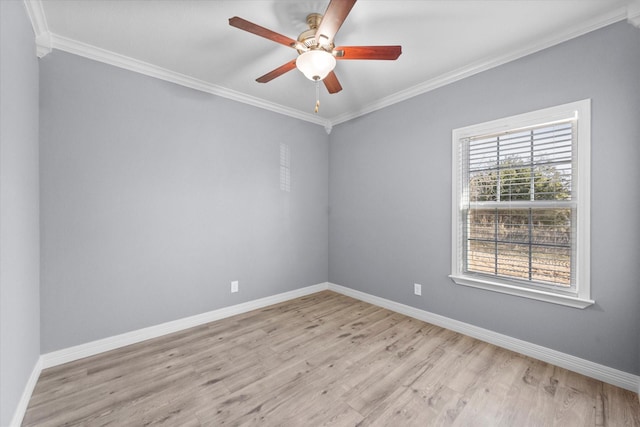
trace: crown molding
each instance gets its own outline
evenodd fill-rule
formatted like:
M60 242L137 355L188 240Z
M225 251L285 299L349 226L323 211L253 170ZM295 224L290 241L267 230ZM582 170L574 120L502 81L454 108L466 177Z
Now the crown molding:
M627 18L628 22L638 28L640 28L640 0L631 0L627 8Z
M38 58L42 58L49 54L52 50L52 33L43 33L35 37L36 49L36 54Z
M361 109L331 118L332 125L336 125L409 99L479 73L543 50L625 19L629 14L626 8L622 7L576 26L567 29L562 33L543 39L522 47L516 51L512 51L489 57L429 80L366 105ZM640 0L633 0L639 4ZM638 12L640 16L640 5Z
M52 51L52 46L51 39L52 35L49 29L41 0L24 0L24 4L35 34L36 54L38 58L42 58Z
M331 123L320 117L258 98L251 96L217 85L126 56L88 44L54 34L52 34L51 43L53 48L121 68L197 90L236 101L323 126L330 129Z
M35 34L37 36L44 33L50 33L47 22L43 7L41 0L24 0L24 4L26 8L29 17Z
M319 125L323 126L328 135L336 125L398 103L457 81L537 52L625 19L635 26L640 27L640 0L631 0L627 7L622 7L588 21L567 29L560 34L526 45L515 51L507 52L481 60L365 105L361 108L328 119L304 112L201 80L123 55L51 33L48 27L41 0L23 0L36 35L37 56L41 58L48 54L52 49L56 49L187 87Z

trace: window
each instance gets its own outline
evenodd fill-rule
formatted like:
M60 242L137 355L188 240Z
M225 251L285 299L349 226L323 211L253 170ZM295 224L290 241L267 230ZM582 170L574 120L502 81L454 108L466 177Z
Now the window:
M580 308L584 308L594 303L590 298L589 270L590 100L577 102L454 130L453 135L453 225L452 278L456 283Z

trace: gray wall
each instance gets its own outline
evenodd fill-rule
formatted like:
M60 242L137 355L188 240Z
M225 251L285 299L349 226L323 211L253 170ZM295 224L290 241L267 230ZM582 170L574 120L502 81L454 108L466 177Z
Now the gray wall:
M624 22L335 127L330 137L314 125L56 51L40 61L40 80L41 352L38 347L37 204L37 62L33 53L33 37L20 2L0 2L2 9L2 265L2 423L10 417L38 354L47 352L321 282L329 281L457 319L636 374L640 372L638 325L640 321L638 277L640 246L640 227L635 221L640 204L640 193L620 186L619 182L638 183L639 179L640 136L640 32ZM592 284L596 306L580 310L453 285L449 278L451 129L583 98L593 99ZM279 190L279 142L289 143L292 153L292 192ZM412 283L423 283L423 298L412 296ZM229 294L230 280L240 280L240 293ZM23 143L10 145L4 135L12 133ZM19 120L7 120L7 104Z
M40 353L39 298L39 228L38 149L38 64L35 52L34 35L23 2L0 0L0 237L0 425L5 426L9 424L30 375L34 368Z
M64 53L55 51L40 61L42 288L42 349L44 353L326 281L328 276L328 136L322 127ZM291 146L291 193L279 190L279 149L281 141ZM230 281L239 280L240 293L230 294Z
M330 140L329 281L335 283L469 323L631 373L640 374L639 346L640 304L640 224L637 217L640 210L640 167L640 30L621 22L546 50L449 85L335 127ZM456 285L449 279L451 244L451 129L591 97L592 101L592 139L591 284L595 306L582 310ZM423 284L423 297L413 296L413 283Z

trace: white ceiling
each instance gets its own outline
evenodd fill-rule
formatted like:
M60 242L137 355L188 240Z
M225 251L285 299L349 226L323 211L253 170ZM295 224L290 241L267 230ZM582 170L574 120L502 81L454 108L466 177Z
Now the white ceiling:
M403 52L397 61L339 61L335 70L344 90L330 96L322 85L320 113L314 115L315 85L295 69L266 84L256 83L256 78L296 57L295 50L227 25L229 17L238 16L294 39L306 28L305 17L312 12L324 13L329 0L217 0L213 1L161 0L25 0L34 27L41 57L51 48L63 50L324 125L329 129L333 125L456 80L550 46L626 18L629 0L456 0L388 0L361 0L357 2L336 37L336 45L402 45Z

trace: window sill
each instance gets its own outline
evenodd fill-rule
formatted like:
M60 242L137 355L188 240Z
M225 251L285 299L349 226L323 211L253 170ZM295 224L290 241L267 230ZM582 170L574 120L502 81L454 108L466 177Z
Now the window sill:
M540 290L529 289L505 284L485 279L466 276L450 275L449 277L458 285L468 286L507 294L546 302L563 305L575 308L583 309L596 303L592 300Z

